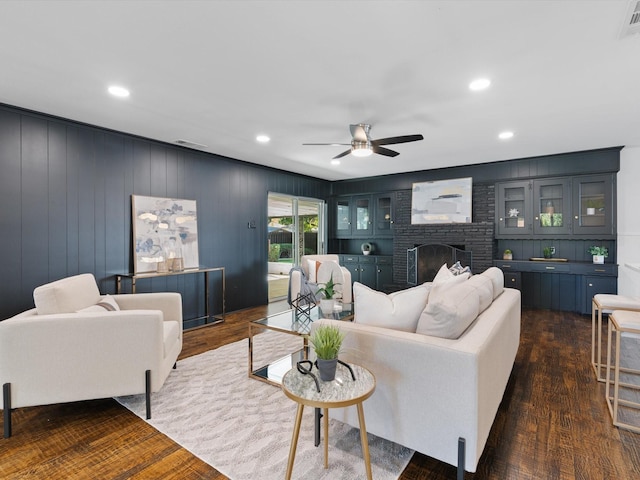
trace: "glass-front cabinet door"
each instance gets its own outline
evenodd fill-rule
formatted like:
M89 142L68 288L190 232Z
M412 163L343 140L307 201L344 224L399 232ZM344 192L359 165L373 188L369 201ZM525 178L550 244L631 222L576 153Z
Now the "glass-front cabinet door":
M570 234L571 230L571 183L570 179L558 178L557 179L537 180L533 182L534 196L534 211L533 226L534 234L541 234L546 235L553 234L557 235Z
M362 235L370 235L373 231L372 227L371 206L371 199L370 195L365 197L353 197L354 210L355 216L354 228L352 231L353 235L361 236Z
M594 176L576 177L573 181L574 202L573 209L573 233L589 235L613 235L613 212L612 179L611 175L592 175Z
M393 194L380 194L374 196L375 218L374 230L376 236L387 236L392 235L393 221L393 209L394 205L393 198Z
M351 206L350 197L344 198L336 198L335 211L336 216L335 225L335 233L337 238L344 238L351 235Z
M531 182L526 181L497 184L497 197L498 197L496 214L497 234L503 236L524 236L532 234L531 215Z

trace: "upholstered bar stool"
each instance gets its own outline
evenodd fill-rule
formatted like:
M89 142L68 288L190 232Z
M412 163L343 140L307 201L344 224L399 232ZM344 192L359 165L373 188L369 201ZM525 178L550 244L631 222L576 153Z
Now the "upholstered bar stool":
M638 355L640 340L640 312L632 311L615 310L609 316L607 354L606 386L605 388L607 405L614 425L623 428L636 432L640 432L640 370L635 368L621 367L621 357L630 358L638 363ZM620 418L619 406L638 409L638 411ZM620 391L621 387L626 390L633 389L631 393L626 395L626 399L620 399ZM625 337L634 342L631 348L625 346L622 341ZM627 374L627 382L620 382L620 372ZM636 423L630 423L630 419L635 419ZM611 385L613 385L613 397L611 393ZM632 378L636 378L635 382L631 382ZM613 381L611 378L613 368Z
M605 377L602 372L604 365L602 359L602 317L603 313L609 315L615 310L619 310L640 311L640 298L634 297L611 294L596 294L592 300L592 344L591 361L598 381L605 382Z

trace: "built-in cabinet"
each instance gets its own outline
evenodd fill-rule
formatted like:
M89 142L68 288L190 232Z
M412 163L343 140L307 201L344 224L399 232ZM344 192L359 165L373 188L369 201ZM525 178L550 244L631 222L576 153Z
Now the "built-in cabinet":
M392 282L392 256L364 255L341 255L340 264L345 267L351 272L352 282L359 282L373 289L381 291L385 290L385 285L390 285Z
M594 295L600 293L617 293L617 264L605 264L601 265L581 262L512 261L496 260L493 264L503 270L505 279L505 286L521 289L522 295L522 306L567 311L574 311L586 314L591 314L591 300Z
M394 209L394 192L371 195L361 195L336 197L332 203L335 215L334 232L335 238L359 238L384 237L392 236Z
M504 182L496 184L496 238L561 238L569 236L585 238L615 238L615 221L614 174L602 174L568 177L547 178L522 181Z

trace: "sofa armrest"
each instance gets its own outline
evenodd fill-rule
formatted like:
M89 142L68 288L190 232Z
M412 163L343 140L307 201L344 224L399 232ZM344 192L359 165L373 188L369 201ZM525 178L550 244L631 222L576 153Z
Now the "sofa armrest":
M163 314L157 310L137 310L109 312L60 314L12 318L0 322L0 383L12 383L12 403L14 407L37 405L132 394L144 392L144 370L158 371L163 361Z
M183 319L182 314L182 298L180 293L172 292L157 292L155 293L120 294L112 295L122 310L158 310L162 312L165 320L170 320L179 321L181 328Z

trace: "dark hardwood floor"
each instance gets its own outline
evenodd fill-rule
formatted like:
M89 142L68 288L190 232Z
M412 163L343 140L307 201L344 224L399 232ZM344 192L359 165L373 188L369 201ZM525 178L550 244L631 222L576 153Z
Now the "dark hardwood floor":
M541 310L527 310L523 312L521 343L510 381L476 474L466 474L465 479L546 479L640 479L640 435L612 427L604 398L604 385L597 382L590 365L590 318L574 314ZM0 479L127 479L134 478L163 479L222 479L226 477L179 446L111 399L17 409L13 414L13 437L0 440ZM267 306L228 314L225 323L186 332L181 359L247 337L247 322L265 315ZM416 453L400 479L407 480L455 478L455 468Z

